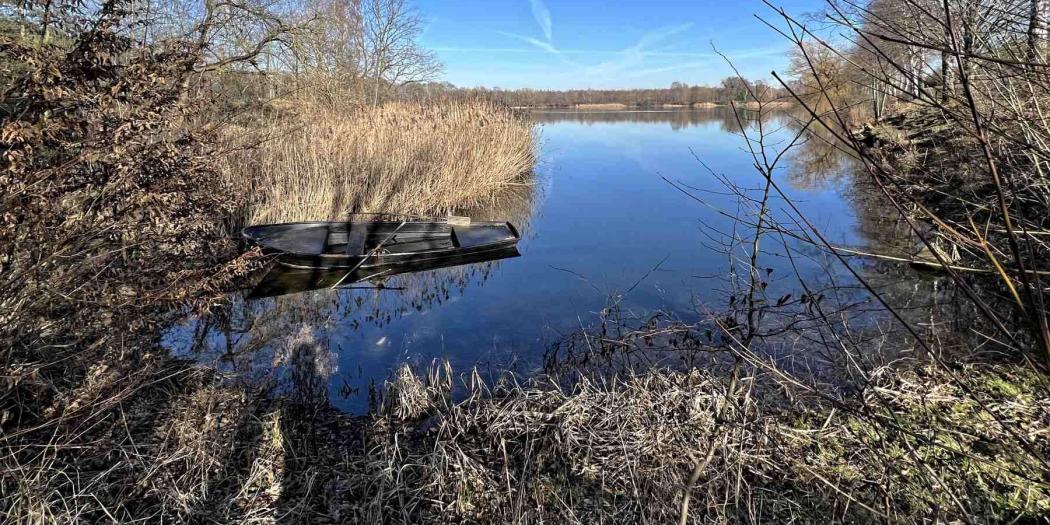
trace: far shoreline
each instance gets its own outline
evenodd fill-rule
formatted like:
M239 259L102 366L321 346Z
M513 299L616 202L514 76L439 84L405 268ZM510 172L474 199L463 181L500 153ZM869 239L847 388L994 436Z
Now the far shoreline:
M705 109L728 108L734 105L709 102L701 102L689 104L635 104L613 103L586 103L563 105L520 105L512 106L512 109L521 110L637 110L642 109L649 110L672 109ZM796 106L792 101L778 100L764 103L767 109L786 109ZM736 107L756 110L760 108L760 104L754 100L743 103L735 103Z

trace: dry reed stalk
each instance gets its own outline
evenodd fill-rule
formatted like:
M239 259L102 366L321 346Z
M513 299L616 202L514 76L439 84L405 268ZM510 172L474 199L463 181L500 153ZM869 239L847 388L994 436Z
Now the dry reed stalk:
M445 214L462 207L478 206L510 185L526 182L535 162L535 133L528 119L502 106L481 102L466 103L421 104L391 103L379 108L331 111L312 104L271 118L252 132L266 137L261 146L229 157L223 174L236 186L251 194L247 218L251 224L312 220L336 220L351 212L388 212L412 214Z

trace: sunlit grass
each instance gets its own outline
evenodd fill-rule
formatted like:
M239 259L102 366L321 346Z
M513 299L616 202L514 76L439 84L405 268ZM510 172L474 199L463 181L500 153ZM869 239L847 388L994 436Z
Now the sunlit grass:
M528 183L535 160L535 135L531 121L506 107L482 102L421 104L394 103L371 109L333 110L311 104L270 117L257 131L264 136L263 146L229 158L223 173L236 185L251 193L246 219L251 224L346 218L349 212L382 212L412 214L441 215L460 208L478 206L509 186Z

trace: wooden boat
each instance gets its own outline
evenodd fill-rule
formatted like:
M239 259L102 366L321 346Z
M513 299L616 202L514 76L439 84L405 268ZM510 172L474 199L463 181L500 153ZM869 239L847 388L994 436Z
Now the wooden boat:
M277 254L280 264L295 268L338 269L369 269L383 266L438 261L445 258L470 255L514 246L521 238L517 230L508 222L472 222L468 224L445 222L411 221L352 221L348 222L303 222L252 226L244 229L242 235L249 241L262 247L264 252Z
M512 245L494 250L425 261L354 270L348 274L346 270L329 270L313 268L300 268L278 267L273 269L262 278L248 295L249 299L273 297L333 287L354 288L357 283L370 283L379 289L387 278L403 274L414 273L458 266L490 262L519 257L521 253Z

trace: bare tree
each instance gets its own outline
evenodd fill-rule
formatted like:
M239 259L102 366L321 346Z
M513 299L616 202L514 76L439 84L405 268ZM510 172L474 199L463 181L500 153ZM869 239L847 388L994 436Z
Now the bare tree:
M905 171L876 157L850 132L849 109L865 100L836 101L825 83L819 87L818 97L828 102L828 111L799 96L800 103L857 156L864 160L874 182L906 219L913 233L989 323L1014 349L1039 351L1042 363L1050 363L1050 318L1047 314L1045 278L1046 244L1031 232L1046 231L1047 184L1046 179L1050 127L1040 112L1050 91L1044 72L1045 66L1029 60L1032 19L1042 20L1042 7L1025 0L941 0L938 5L922 0L880 0L858 10L865 16L855 17L831 0L829 22L840 30L827 33L852 35L856 45L878 55L885 67L877 69L854 63L837 42L832 42L781 10L792 40L811 75L820 78L821 63L812 51L812 42L874 84L906 95L893 102L909 102L895 105L913 123L900 125L942 158L921 168L926 186L906 192L900 182ZM985 272L995 275L1021 324L1017 325L992 306L963 275L957 274L935 242L949 242ZM960 179L982 188L953 207L931 201L929 194L961 192ZM904 211L919 208L938 225L933 237ZM943 71L941 94L936 93L916 71L932 72L935 64ZM936 125L915 123L918 115L948 124L949 133L939 137ZM1034 44L1037 51L1045 37L1045 23L1037 22ZM924 59L917 67L913 50L920 50ZM940 64L930 60L939 54ZM959 147L965 141L973 147Z
M363 58L359 44L363 32L360 0L325 0L313 4L316 8L315 18L310 31L310 39L313 46L314 64L337 77L345 78L349 77L356 78L361 72L360 66ZM308 40L301 37L302 41Z
M1050 11L1050 1L1046 0L1030 0L1030 10L1028 31L1027 35L1028 53L1028 60L1034 62L1042 60L1045 44L1047 37L1047 29L1048 11Z
M362 6L362 32L360 44L361 52L364 61L362 70L366 72L372 85L373 106L378 105L380 92L384 83L395 87L406 83L430 80L440 73L442 66L432 53L422 48L418 43L418 39L423 30L423 18L403 0L365 0Z
M276 44L287 44L293 29L271 5L251 0L235 1L204 0L203 15L192 31L203 59L188 65L194 73L204 74L240 65L258 68L257 60ZM185 82L191 80L187 75Z

